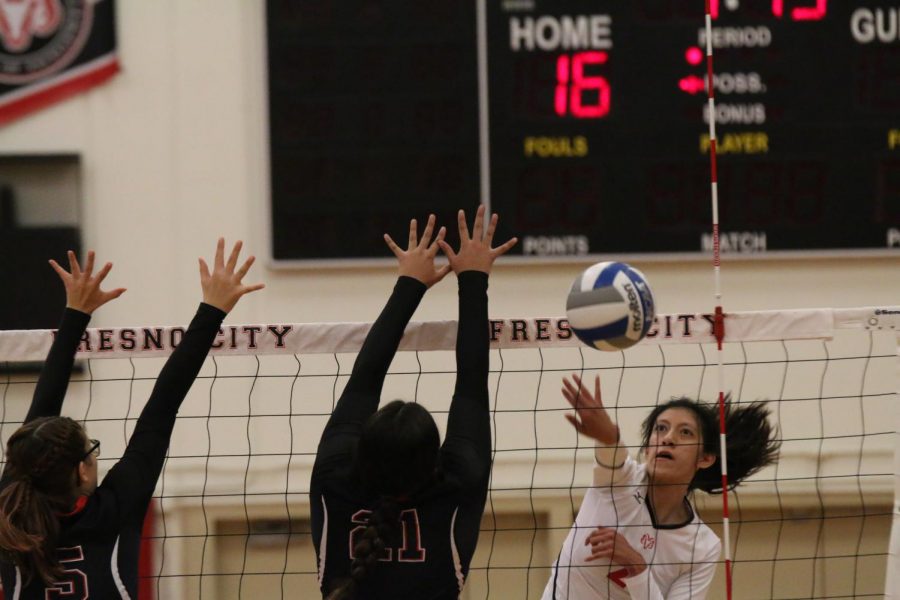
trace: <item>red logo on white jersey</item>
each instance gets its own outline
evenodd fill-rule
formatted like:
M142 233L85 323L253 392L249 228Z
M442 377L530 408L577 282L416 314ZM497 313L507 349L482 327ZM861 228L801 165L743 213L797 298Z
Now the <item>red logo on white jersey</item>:
M656 543L655 537L645 533L641 538L641 543L643 548L648 550L654 548Z

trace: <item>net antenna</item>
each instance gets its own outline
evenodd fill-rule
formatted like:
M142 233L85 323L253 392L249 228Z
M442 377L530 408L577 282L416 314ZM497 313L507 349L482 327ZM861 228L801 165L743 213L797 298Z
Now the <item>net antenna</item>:
M710 170L713 249L714 294L715 298L714 321L713 329L717 344L716 361L719 386L718 398L720 429L720 460L722 480L723 526L723 548L725 555L726 598L732 600L732 574L729 512L725 408L723 342L725 333L724 328L724 315L722 306L720 246L718 205L715 99L714 73L713 60L711 0L705 0L706 55L708 104L709 108Z

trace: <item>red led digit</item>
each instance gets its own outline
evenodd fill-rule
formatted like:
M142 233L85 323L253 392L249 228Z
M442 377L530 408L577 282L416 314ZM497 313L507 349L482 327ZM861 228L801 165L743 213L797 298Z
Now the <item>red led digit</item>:
M557 75L557 83L555 91L555 110L557 115L561 116L565 116L567 112L567 102L569 78L570 69L569 68L569 56L565 54L559 56L556 67Z
M556 68L557 72L557 84L555 90L554 104L556 115L563 116L570 114L577 118L600 118L609 113L611 97L609 82L603 77L595 75L585 75L585 66L605 64L608 58L607 52L591 51L573 54L571 62L568 55L561 55L557 60ZM584 103L583 95L584 91L596 91L597 98L595 103Z
M604 64L607 59L607 52L583 52L574 55L572 64L571 111L574 116L580 118L599 118L609 113L610 103L610 89L607 80L600 76L585 76L584 71L585 65ZM582 94L583 90L596 90L598 95L597 104L582 105Z
M573 116L580 118L599 118L607 114L610 108L610 87L606 79L600 76L585 76L584 71L585 65L605 64L608 56L606 52L593 51L574 54L572 67L571 110ZM597 104L582 105L582 94L583 90L596 90L598 95Z
M800 7L796 7L791 10L791 18L796 21L813 20L820 20L824 18L827 12L827 0L815 0L815 6ZM784 14L784 0L773 0L772 5L772 12L777 18L782 18Z

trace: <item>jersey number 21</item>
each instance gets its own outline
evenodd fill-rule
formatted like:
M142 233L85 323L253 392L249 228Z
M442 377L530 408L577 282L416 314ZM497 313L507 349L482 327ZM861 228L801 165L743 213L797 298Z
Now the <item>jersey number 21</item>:
M397 549L397 562L425 562L426 549L422 547L418 515L416 509L408 509L400 512L399 521L402 528L402 534L403 546ZM350 531L349 550L351 560L355 558L354 549L359 539L367 528L372 511L366 510L358 510L351 518L351 522L359 525ZM394 548L385 548L379 557L379 561L393 561Z

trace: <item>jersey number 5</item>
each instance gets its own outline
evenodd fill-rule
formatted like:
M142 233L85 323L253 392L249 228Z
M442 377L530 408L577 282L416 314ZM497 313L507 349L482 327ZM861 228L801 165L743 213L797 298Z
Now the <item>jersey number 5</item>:
M422 548L418 515L416 509L402 510L398 518L402 529L403 546L398 549L397 556L398 562L425 562L426 549ZM358 510L351 518L351 522L359 525L350 531L349 544L349 551L351 560L355 558L354 548L367 528L372 512L368 510ZM393 548L385 548L379 557L379 561L393 561Z
M82 562L84 557L81 546L69 548L58 548L59 561L64 568L62 579L53 583L53 587L45 588L45 600L84 600L88 598L88 583L86 574L78 568L68 568L70 563Z

